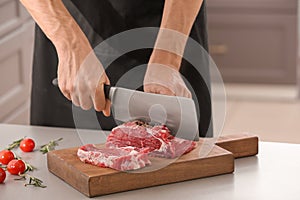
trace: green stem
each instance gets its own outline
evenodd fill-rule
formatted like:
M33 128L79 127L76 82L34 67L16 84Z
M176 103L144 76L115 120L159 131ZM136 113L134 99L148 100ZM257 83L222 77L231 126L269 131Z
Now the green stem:
M31 185L37 187L46 188L47 186L43 184L43 181L33 176L31 176L27 174L19 174L20 178L13 179L18 181L23 180L27 180L28 177L29 179L28 183L25 183L24 185L25 187Z
M19 147L20 144L23 139L27 137L26 136L18 140L14 141L10 144L9 145L6 149L9 150L11 150L17 147Z
M58 138L60 139L50 141L48 144L45 144L41 146L40 151L41 152L44 154L49 152L50 151L54 150L56 148L54 147L60 145L57 143L63 139L64 138Z

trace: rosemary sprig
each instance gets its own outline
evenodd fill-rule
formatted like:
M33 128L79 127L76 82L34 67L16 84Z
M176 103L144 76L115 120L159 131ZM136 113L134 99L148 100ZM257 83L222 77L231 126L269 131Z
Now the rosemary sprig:
M14 152L15 158L15 159L20 160L22 160L22 158Z
M31 176L27 174L19 174L20 178L13 179L16 180L27 180L27 176L29 179L28 183L25 183L24 185L25 187L29 185L31 185L37 187L46 188L47 186L43 184L43 181L33 176Z
M7 166L0 163L0 168L4 169L5 171L7 168Z
M54 147L60 145L57 143L63 139L64 138L58 138L60 139L50 141L48 144L45 144L41 146L40 151L41 152L44 154L48 153L48 152L53 150L56 148Z
M18 140L14 141L10 144L9 145L6 149L9 150L11 150L17 147L19 147L19 146L21 142L25 137L22 138Z
M26 170L23 172L25 173L29 171L33 171L38 169L32 165L28 163L23 160L24 164L25 162Z
M31 176L29 176L29 183L25 184L25 186L32 185L36 187L46 188L48 186L44 185L43 186L43 181L35 177Z
M15 159L20 160L22 160L24 162L25 166L26 167L24 172L22 173L25 173L29 171L33 171L38 169L24 160L21 158L23 157L21 157L15 153L14 152L15 156Z
M19 174L19 178L18 178L13 179L17 181L26 180L26 174L22 173L24 174Z

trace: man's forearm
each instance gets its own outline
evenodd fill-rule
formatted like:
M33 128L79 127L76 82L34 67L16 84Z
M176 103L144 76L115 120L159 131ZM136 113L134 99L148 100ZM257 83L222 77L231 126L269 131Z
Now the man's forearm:
M68 48L72 48L71 46L75 44L80 40L79 42L89 44L84 34L74 19L70 14L66 8L61 0L20 0L21 2L31 15L36 22L38 24L45 34L53 43L58 50Z
M191 28L194 23L196 16L197 16L202 4L203 0L165 0L165 5L161 24L161 28L165 28L174 30L182 33L188 36L190 32Z
M203 0L165 0L165 4L160 28L162 29L158 35L155 47L149 62L163 64L179 69L181 62L183 53L186 43L188 37L190 33L192 27L201 7ZM173 32L168 30L175 30ZM174 52L175 53L171 53L170 50ZM166 50L160 50L164 48Z

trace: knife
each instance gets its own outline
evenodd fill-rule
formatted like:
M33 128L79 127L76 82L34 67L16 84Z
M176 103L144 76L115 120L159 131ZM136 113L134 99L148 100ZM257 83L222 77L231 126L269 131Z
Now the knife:
M198 122L195 104L192 99L184 97L163 95L150 93L118 87L114 87L110 85L104 85L104 89L105 97L111 101L112 107L112 114L115 120L125 122L133 120L142 120L152 125L161 124L165 124L171 131L172 135L185 139L192 140L199 140L199 135ZM52 83L57 86L57 79L53 79Z
M109 85L104 85L104 89L105 97L111 101L112 105L112 112L115 119L125 122L132 120L142 120L152 125L157 124L165 124L171 131L174 136L190 140L198 140L199 138L197 114L194 102L192 99L184 97L172 96L149 93L118 87L113 87Z

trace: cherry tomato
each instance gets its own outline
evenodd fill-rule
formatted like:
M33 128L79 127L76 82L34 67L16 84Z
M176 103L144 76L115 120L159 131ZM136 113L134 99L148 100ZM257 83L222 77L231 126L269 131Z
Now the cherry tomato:
M23 139L20 143L20 149L24 152L32 152L35 146L35 144L34 140L33 140L29 138L27 138Z
M24 162L22 160L18 160L14 159L15 160L10 161L7 166L7 170L10 174L14 175L18 175L19 173L21 174L25 171L26 167Z
M14 153L9 150L2 150L0 153L0 163L4 165L6 165L12 160L15 158Z
M5 171L1 168L0 169L0 183L3 183L6 177L6 175Z

